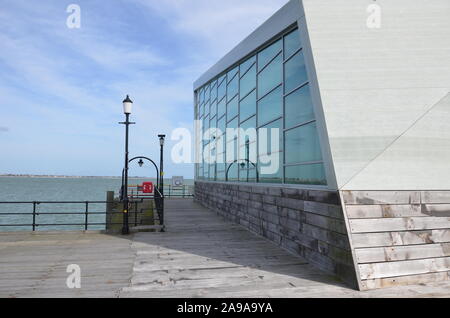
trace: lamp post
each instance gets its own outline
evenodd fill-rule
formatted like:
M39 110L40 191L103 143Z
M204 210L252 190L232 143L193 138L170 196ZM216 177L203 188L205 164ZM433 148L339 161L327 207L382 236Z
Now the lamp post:
M134 122L130 122L129 119L131 112L133 103L127 94L125 101L124 99L123 104L123 110L126 117L125 122L121 122L120 124L124 124L126 129L125 130L125 160L123 184L123 221L122 234L125 235L129 234L128 215L129 202L128 195L128 168L129 158L128 160L129 154L128 148L129 126L131 124L135 124Z
M160 143L160 183L159 181L160 188L160 192L162 196L164 194L164 190L163 185L164 185L163 180L164 176L163 161L163 151L165 139L166 135L161 135L158 135Z

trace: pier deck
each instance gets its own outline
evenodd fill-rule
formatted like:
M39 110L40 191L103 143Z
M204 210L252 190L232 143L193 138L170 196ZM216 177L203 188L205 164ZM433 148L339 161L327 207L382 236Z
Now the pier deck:
M350 289L332 276L315 269L303 259L292 255L262 238L254 235L237 225L227 222L214 213L196 204L190 199L166 199L166 233L139 233L126 237L90 232L56 232L52 233L40 232L0 233L0 297L450 297L450 282L445 282L414 286L407 286L360 292ZM69 289L66 285L66 269L71 263L81 266L81 289Z

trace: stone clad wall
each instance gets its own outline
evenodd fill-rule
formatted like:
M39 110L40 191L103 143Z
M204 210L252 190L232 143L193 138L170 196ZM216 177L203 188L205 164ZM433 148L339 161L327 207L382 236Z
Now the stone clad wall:
M333 191L313 190L307 190L262 184L256 185L195 181L195 200L201 204L215 211L227 219L242 225L251 231L266 238L287 250L306 259L313 265L325 271L335 274L353 287L357 286L353 261L343 214L338 193Z

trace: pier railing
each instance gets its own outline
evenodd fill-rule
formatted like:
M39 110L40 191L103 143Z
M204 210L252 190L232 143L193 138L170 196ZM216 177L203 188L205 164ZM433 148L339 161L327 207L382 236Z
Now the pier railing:
M106 214L122 214L123 212L108 211L107 204L114 204L118 202L114 201L15 201L0 201L0 232L6 229L22 230L31 229L33 232L39 229L48 230L62 228L65 230L88 230L90 229L101 230L105 229L106 225L120 225L123 223L106 223ZM137 226L138 214L143 212L137 208L143 199L130 201L129 212L131 221L134 217L135 226Z
M193 197L193 185L173 186L168 184L164 186L164 196L167 198L186 198ZM128 185L128 193L130 198L142 198L153 197L153 194L149 195L142 192L142 185Z

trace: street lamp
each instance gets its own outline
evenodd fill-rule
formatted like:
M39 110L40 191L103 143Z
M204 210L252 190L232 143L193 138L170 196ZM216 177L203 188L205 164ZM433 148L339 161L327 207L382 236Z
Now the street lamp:
M159 135L158 135L160 143L160 184L160 192L162 196L164 192L163 183L163 178L164 174L163 165L163 151L165 139L166 135L161 134Z
M128 215L129 200L128 197L128 173L129 153L128 149L129 125L135 123L129 121L129 117L131 113L133 103L128 94L123 101L123 110L126 117L125 121L118 124L124 124L126 128L125 131L125 164L124 171L123 192L123 221L122 234L125 235L129 234Z

